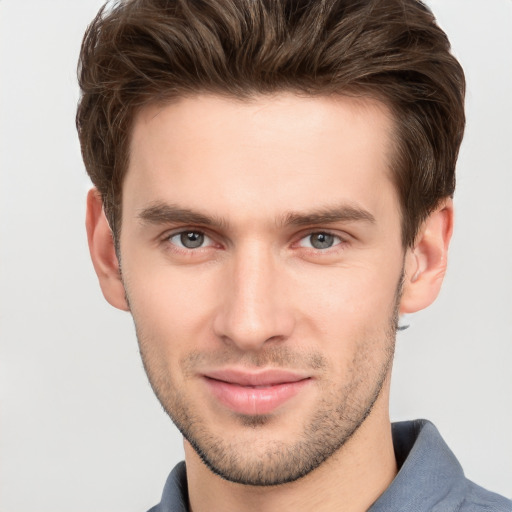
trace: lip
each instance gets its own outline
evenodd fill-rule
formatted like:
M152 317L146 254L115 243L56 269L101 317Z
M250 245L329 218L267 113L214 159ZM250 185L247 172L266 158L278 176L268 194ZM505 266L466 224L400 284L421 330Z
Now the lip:
M251 372L234 369L226 369L209 372L203 375L206 384L217 400L222 404L237 413L245 415L260 415L269 414L295 396L312 381L310 376L291 371L280 369L268 369L256 372Z

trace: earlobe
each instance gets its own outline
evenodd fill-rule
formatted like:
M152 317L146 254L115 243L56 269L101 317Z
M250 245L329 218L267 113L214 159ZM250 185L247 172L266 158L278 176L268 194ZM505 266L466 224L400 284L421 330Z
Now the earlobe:
M86 226L90 253L94 268L98 277L101 289L106 300L113 306L122 310L128 311L129 309L126 299L118 261L115 249L114 242L111 230L104 213L102 201L100 193L94 188L89 191L87 198L87 203Z
M438 296L446 272L447 262L447 253L453 229L453 203L451 199L446 199L425 221L419 231L414 247L407 250L405 261L405 269L404 284L400 309L400 313L412 313L428 307Z

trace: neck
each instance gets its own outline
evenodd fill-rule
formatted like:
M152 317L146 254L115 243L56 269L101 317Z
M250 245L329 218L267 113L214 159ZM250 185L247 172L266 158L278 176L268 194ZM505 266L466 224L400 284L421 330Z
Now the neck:
M371 413L360 427L342 448L316 469L304 477L292 483L270 487L250 486L229 482L212 473L202 462L189 443L185 441L185 450L191 512L237 512L266 511L295 512L315 510L319 512L339 511L348 512L365 512L388 487L396 474L397 470L393 447L388 410L388 390L384 388Z

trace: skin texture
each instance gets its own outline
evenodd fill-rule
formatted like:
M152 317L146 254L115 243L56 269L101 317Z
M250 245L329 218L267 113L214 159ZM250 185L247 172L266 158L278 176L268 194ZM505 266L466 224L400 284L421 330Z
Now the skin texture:
M423 309L435 299L443 278L452 224L452 203L447 200L424 222L414 248L404 250L400 237L400 208L388 173L394 124L385 106L370 99L306 97L285 93L243 101L204 95L142 109L133 125L129 168L124 182L122 227L119 247L122 273L97 192L90 193L87 224L92 257L105 297L115 306L132 312L146 372L160 401L184 435L192 510L310 510L313 505L319 510L366 510L390 483L396 471L388 415L389 381L398 313ZM210 374L225 369L253 376L269 369L284 369L305 381L295 394L269 411L261 412L261 400L253 399L254 412L234 410L212 392Z

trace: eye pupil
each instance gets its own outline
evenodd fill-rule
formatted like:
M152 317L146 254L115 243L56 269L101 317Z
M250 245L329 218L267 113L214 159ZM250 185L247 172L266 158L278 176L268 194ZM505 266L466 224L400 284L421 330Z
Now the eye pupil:
M192 248L196 248L201 246L204 242L204 234L197 232L183 232L180 236L180 240L184 247L192 249Z
M312 246L317 249L324 249L332 247L334 240L334 236L327 233L315 233L310 236L310 241Z

